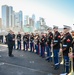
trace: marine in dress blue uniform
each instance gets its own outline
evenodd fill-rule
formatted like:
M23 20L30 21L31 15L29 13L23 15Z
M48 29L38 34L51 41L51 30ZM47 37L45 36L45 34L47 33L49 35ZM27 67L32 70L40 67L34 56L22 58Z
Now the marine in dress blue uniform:
M27 41L26 40L27 46L26 50L28 51L30 42L30 34L26 33L26 37Z
M38 54L39 56L40 52L40 37L38 33L36 33L35 38L35 44L36 54Z
M34 52L34 35L35 34L31 33L30 40L30 52Z
M72 37L73 35L73 40L72 44L73 54L72 53L73 57L73 72L74 70L74 32L73 30L73 34Z
M65 72L63 73L68 74L69 72L70 64L69 66L70 62L69 64L69 55L68 57L70 47L72 46L72 39L73 41L71 34L69 33L70 27L66 25L64 25L64 29L63 27L64 31L64 34L65 32L63 40L62 49L61 48L60 53L62 51L63 52L64 62L64 70Z
M24 51L28 50L27 43L27 34L25 33L23 37L23 49Z
M18 32L17 39L17 49L21 50L21 36L20 32Z
M45 46L46 40L44 36L44 35L43 33L40 41L41 48L41 52L40 56L44 58L45 56Z
M46 47L47 55L46 60L51 61L52 61L51 54L52 54L51 51L51 44L53 37L52 28L51 27L46 30L48 30L47 41L46 39L47 43L46 41Z
M58 33L58 27L56 26L53 27L54 32L53 43L53 48L54 60L54 68L55 70L59 69L60 65L59 64L59 56L58 58L59 54L60 46L60 40L61 42L60 38L61 38L59 31Z

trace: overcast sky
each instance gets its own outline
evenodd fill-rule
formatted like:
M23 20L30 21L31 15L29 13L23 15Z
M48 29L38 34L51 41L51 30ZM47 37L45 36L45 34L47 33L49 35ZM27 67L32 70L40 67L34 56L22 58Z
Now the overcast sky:
M35 14L36 18L37 21L39 17L41 17L45 18L46 24L51 27L53 27L53 25L56 25L60 27L63 27L63 25L68 25L72 27L74 30L74 25L73 27L74 21L74 0L0 0L0 18L1 16L1 7L2 5L6 5L13 6L14 11L19 12L17 11L22 10L23 11L23 15L27 15L32 16L30 15Z

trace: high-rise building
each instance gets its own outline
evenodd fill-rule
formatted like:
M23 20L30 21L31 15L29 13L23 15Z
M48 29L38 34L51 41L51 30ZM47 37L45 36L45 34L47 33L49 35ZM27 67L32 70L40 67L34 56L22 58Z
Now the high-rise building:
M2 8L2 24L3 28L6 28L13 27L13 20L12 22L13 18L12 20L13 16L12 18L13 14L13 7L11 6L3 5Z
M37 21L35 25L36 29L36 30L40 29L40 25L41 25L40 21Z
M34 22L33 17L29 17L27 14L24 19L24 31L27 32L33 32L34 30Z
M25 16L24 21L24 25L29 26L33 26L34 28L34 21L31 17L27 16Z
M0 17L0 30L2 27L2 19Z
M3 5L2 8L2 27L5 28L9 27L9 7L7 5Z
M9 27L12 27L12 23L13 24L12 22L13 18L12 20L13 12L13 7L9 6Z
M27 14L24 18L24 25L29 25L29 16Z
M32 19L34 23L34 29L35 27L35 15L33 13L32 18Z
M33 13L32 18L35 22L35 15Z
M23 23L22 12L23 11L20 11L16 13L15 11L15 19L14 17L15 21L14 19L15 22L14 23L16 27L18 27L22 28Z
M45 21L45 19L41 17L40 17L39 21L41 22L41 26L46 24Z
M13 11L12 16L12 27L15 27L15 11Z
M21 22L19 22L21 26L22 29L23 21L23 15L22 11L19 11L19 21Z
M29 25L34 27L34 20L31 18L29 18Z

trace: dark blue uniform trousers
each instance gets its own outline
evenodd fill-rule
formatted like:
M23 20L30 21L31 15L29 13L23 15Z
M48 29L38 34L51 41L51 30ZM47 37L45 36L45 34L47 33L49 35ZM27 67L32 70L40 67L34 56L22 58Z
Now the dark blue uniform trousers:
M36 44L35 47L37 55L38 54L40 53L39 46L39 44Z
M59 67L59 59L58 52L59 54L59 49L55 49L53 50L54 58L54 63L55 67Z
M27 43L25 42L23 42L23 47L25 51L25 49L28 50Z
M68 56L64 56L64 69L65 73L69 73L69 67L70 69L69 61L69 57Z
M45 57L45 46L41 46L41 56L44 57Z
M48 60L52 60L51 54L52 56L51 49L47 44L46 46L47 56Z
M30 51L33 51L34 53L34 43L32 43L34 42L30 43Z
M17 45L18 49L21 49L21 42L19 41L18 40Z

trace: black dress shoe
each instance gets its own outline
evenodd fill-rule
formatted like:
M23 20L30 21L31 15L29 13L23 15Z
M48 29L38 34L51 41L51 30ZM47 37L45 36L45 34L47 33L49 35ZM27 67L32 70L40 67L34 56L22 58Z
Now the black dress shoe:
M39 56L42 57L42 55Z
M42 56L42 58L45 58L45 56Z
M68 73L64 73L66 72L60 74L64 75L68 75Z
M25 49L22 50L25 51Z
M48 62L52 62L52 59L49 59Z
M51 62L51 60L48 60L48 62Z
M14 57L14 55L9 55L9 57Z
M58 70L59 68L60 67L56 66L55 65L54 70Z
M18 49L19 48L15 49L18 50Z
M49 60L49 58L48 56L45 60L47 60L45 61Z
M31 51L30 51L28 52L33 52Z

